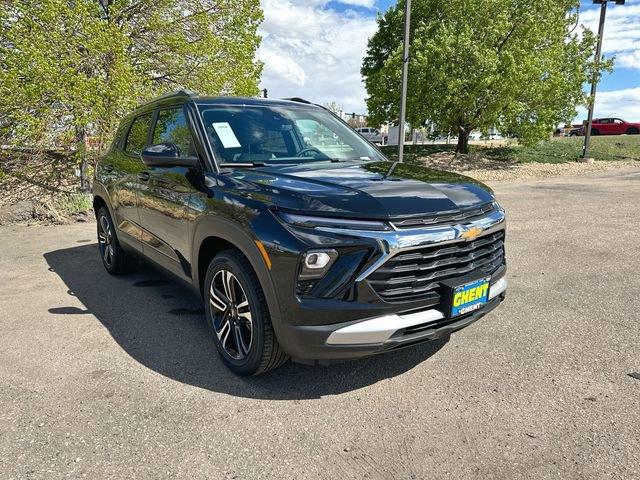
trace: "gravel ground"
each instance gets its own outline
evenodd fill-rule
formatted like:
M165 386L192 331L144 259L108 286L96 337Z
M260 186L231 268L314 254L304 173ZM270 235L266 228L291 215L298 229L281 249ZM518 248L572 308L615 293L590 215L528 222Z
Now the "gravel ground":
M191 479L420 479L424 478L487 479L640 479L640 382L628 374L640 371L640 295L637 212L640 201L640 170L538 181L494 184L511 220L507 240L511 284L505 304L480 321L445 341L325 368L289 364L267 376L245 379L229 374L214 354L198 299L150 267L124 277L111 277L103 271L96 252L94 225L0 227L0 286L0 479L114 478L131 479Z
M576 162L560 163L521 163L493 160L473 155L461 156L451 152L444 152L431 155L423 160L426 166L459 173L470 176L478 180L490 182L495 181L513 181L555 177L570 176L611 171L615 172L631 171L640 167L640 160L633 160L599 161L591 163Z
M465 175L468 175L481 181L512 181L554 177L570 176L594 173L607 172L621 172L637 170L640 166L640 161L630 160L626 161L599 161L592 163L573 162L552 164L553 163L528 163L516 165L509 169L471 169L464 172Z

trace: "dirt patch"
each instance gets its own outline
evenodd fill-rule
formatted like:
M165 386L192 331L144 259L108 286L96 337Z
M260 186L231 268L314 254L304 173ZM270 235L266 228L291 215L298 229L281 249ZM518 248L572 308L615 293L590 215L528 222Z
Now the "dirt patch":
M0 225L25 223L30 224L61 224L90 221L92 219L90 195L81 189L74 162L65 155L57 152L37 153L7 149L0 151Z

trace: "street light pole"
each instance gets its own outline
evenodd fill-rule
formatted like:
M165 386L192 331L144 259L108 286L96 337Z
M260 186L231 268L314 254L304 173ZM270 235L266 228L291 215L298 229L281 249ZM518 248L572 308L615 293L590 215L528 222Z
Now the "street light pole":
M399 130L398 133L399 138L398 149L398 162L402 164L404 155L405 128L406 114L406 107L408 83L409 50L410 38L410 26L411 0L405 0L404 33L403 42L404 40L403 57L402 84L401 91L400 116Z
M589 152L592 129L594 108L598 81L598 70L602 52L602 46L607 6L607 0L601 0L601 8L597 46L596 50L595 65L594 64L595 71L592 80L588 117L582 158L587 160L589 157Z

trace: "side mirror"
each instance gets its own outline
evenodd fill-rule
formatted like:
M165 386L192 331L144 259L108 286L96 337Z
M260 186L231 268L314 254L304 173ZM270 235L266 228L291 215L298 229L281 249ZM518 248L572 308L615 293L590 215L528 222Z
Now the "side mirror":
M174 144L170 143L162 143L150 146L144 149L141 155L143 163L148 166L165 167L169 167L182 166L192 168L198 166L198 159L195 157L181 157L178 147Z

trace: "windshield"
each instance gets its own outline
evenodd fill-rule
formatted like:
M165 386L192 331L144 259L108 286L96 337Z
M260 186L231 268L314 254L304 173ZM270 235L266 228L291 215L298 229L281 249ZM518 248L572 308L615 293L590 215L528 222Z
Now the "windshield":
M301 106L276 106L198 105L218 164L249 163L287 164L320 161L380 161L385 159L374 147L364 140L350 128L324 109Z

